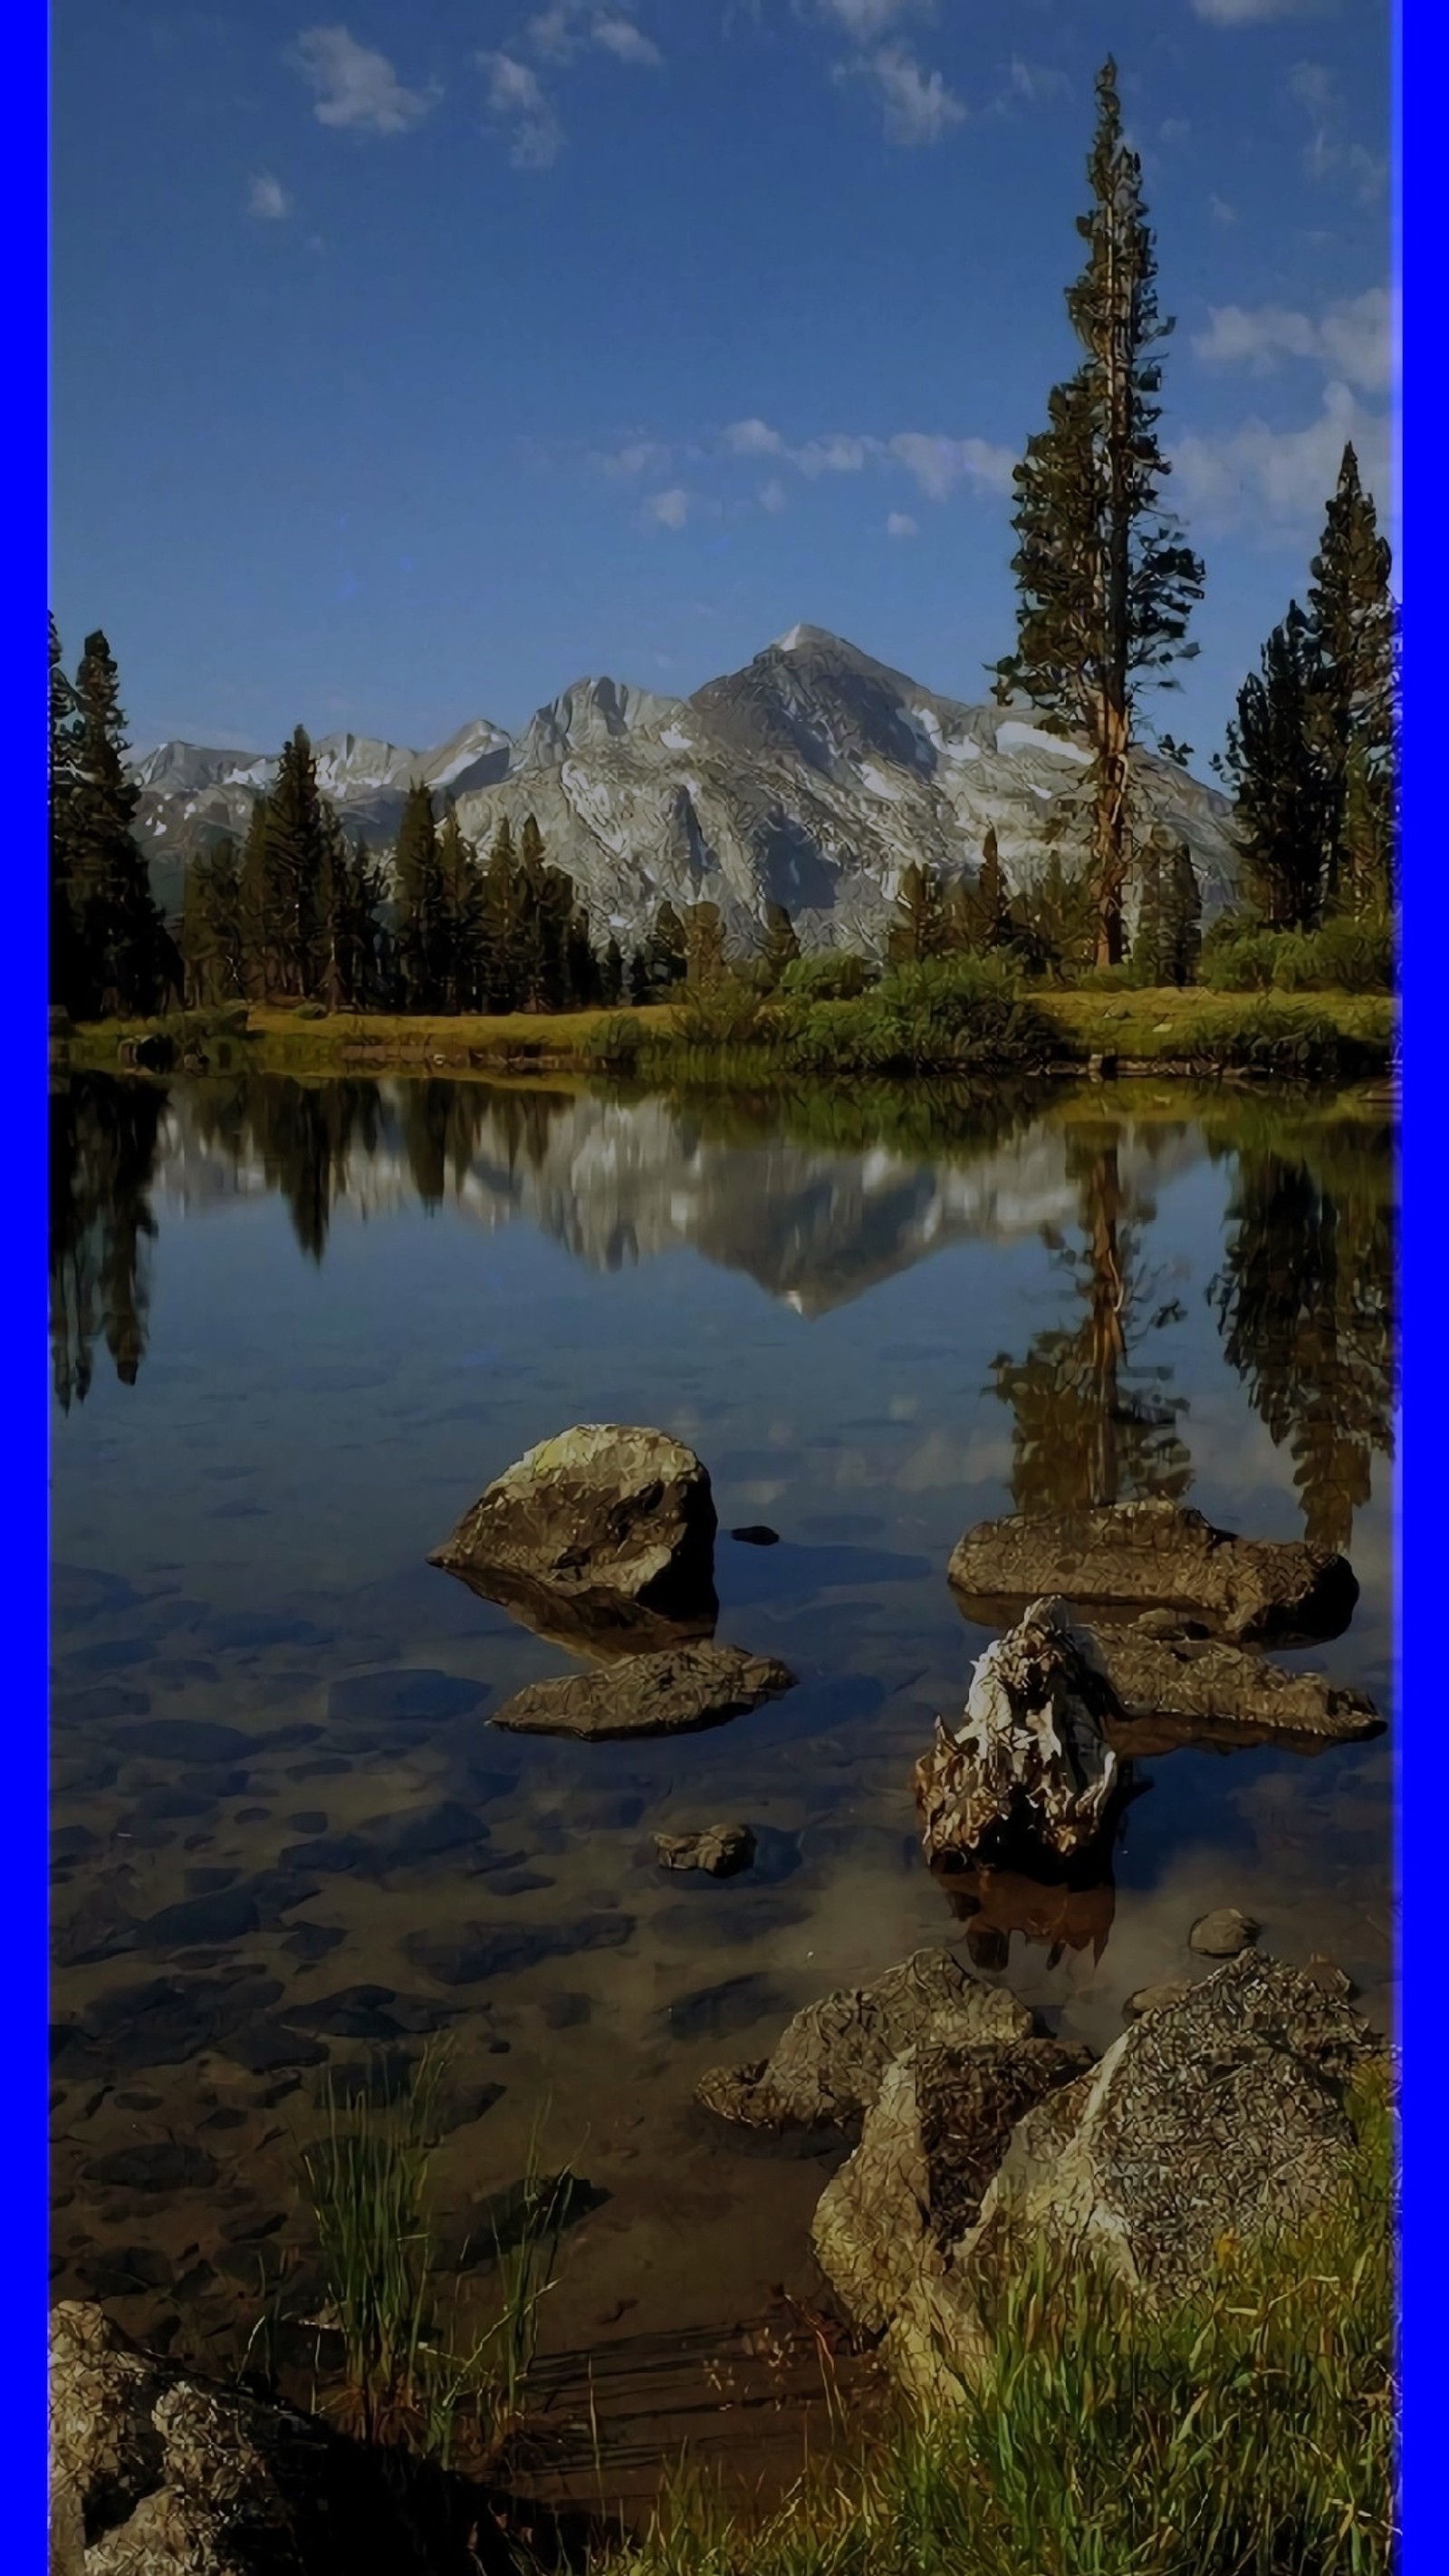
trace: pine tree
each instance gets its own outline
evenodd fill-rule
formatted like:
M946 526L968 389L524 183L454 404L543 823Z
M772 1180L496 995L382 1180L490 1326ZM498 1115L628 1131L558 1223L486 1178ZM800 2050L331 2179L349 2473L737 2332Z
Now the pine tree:
M160 1009L182 983L181 963L151 889L147 863L132 831L140 794L125 770L124 716L120 706L117 669L104 634L98 630L87 638L74 685L77 716L75 784L68 802L71 900L78 913L88 1002L103 1016L146 1016Z
M1194 981L1201 948L1201 897L1189 849L1184 842L1159 831L1153 835L1141 859L1139 907L1131 958L1135 979L1144 986L1184 986Z
M628 994L630 1002L637 1007L645 1006L655 998L651 985L649 964L644 948L636 946L631 953L628 972Z
M310 739L300 725L281 751L276 780L266 801L263 852L265 943L269 998L303 999L320 992L325 981L328 941L325 880L329 854L327 827Z
M271 897L267 865L268 800L264 793L254 796L240 863L240 888L245 986L247 998L266 1002L278 987L279 927Z
M451 804L438 838L438 859L442 892L443 1007L452 1012L476 1012L480 1006L484 972L485 912L483 880L472 844L464 836Z
M589 914L583 906L575 904L570 919L567 937L567 999L570 1007L587 1009L595 1006L603 997L602 974L591 943Z
M800 943L789 911L777 902L767 901L765 911L765 940L761 958L763 979L771 990L778 985L787 967L799 959Z
M941 878L938 870L913 862L904 870L896 898L895 919L888 935L888 958L891 966L914 965L945 954L951 941Z
M981 857L974 886L966 889L962 910L966 945L985 954L1010 944L1013 934L1012 913L1000 859L996 827L988 825L983 838Z
M1323 912L1332 835L1333 785L1323 754L1316 710L1321 703L1321 667L1311 624L1295 600L1263 649L1260 673L1250 675L1239 694L1237 720L1229 724L1225 754L1218 765L1233 789L1246 892L1263 925L1273 930L1313 930Z
M84 1016L88 1006L84 950L74 877L75 801L77 778L79 721L74 688L63 667L61 643L53 615L49 619L48 818L48 999L75 1017Z
M186 869L183 884L181 948L185 968L187 1000L194 1006L202 1007L240 1000L247 995L247 963L241 865L235 842L228 837L207 853L195 855Z
M1318 666L1312 717L1315 741L1323 764L1327 797L1324 908L1344 909L1362 917L1386 914L1393 894L1397 780L1397 615L1390 591L1391 549L1379 533L1373 500L1362 488L1355 448L1349 443L1344 451L1337 488L1328 508L1320 549L1312 564L1308 608Z
M688 963L684 926L673 904L666 898L660 902L644 952L649 1000L662 1000L687 979Z
M481 981L484 1006L489 1013L507 1014L519 1009L523 990L523 926L521 922L519 878L512 833L507 816L499 820L482 880L482 918L483 948Z
M686 955L686 980L693 987L703 987L719 982L725 973L724 934L720 906L707 900L688 907L683 917Z
M997 696L1003 703L1020 693L1058 725L1085 733L1093 754L1084 782L1097 919L1096 961L1113 966L1123 957L1125 893L1134 854L1131 763L1139 697L1175 660L1195 650L1184 641L1192 605L1203 593L1203 568L1161 506L1159 491L1169 469L1158 438L1161 347L1174 326L1157 309L1155 248L1142 197L1140 160L1124 143L1115 65L1109 60L1097 79L1098 125L1088 168L1093 205L1077 226L1088 247L1087 266L1067 297L1069 318L1087 356L1075 376L1051 392L1048 429L1031 438L1015 472L1017 552L1012 563L1020 599L1017 650L997 665Z
M1035 883L1019 893L1013 911L1013 943L1028 969L1058 979L1089 966L1096 951L1099 909L1091 879L1067 870L1059 845L1050 845L1046 863Z
M617 936L610 934L600 966L600 1000L605 1007L615 1007L622 1001L625 989L625 966L622 952Z
M409 787L395 852L397 955L407 1010L421 1015L445 1008L444 993L447 977L444 883L430 790L424 782L414 780Z

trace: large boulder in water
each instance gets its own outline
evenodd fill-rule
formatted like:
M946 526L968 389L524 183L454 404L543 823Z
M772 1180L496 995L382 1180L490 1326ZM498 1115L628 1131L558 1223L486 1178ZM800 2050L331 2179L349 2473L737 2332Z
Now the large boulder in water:
M1032 1603L1020 1624L977 1659L962 1725L953 1735L938 1718L933 1746L915 1766L914 1784L928 1860L959 1856L1002 1858L1034 1847L1065 1857L1088 1851L1103 1840L1130 1782L1103 1733L1104 1722L1121 1711L1090 1632L1072 1627L1064 1602L1049 1597Z
M709 2071L695 2088L698 2102L724 2120L753 2130L854 2132L894 2058L916 2043L988 2044L1026 2039L1033 2030L1032 2014L1004 1990L975 1979L950 1950L922 1950L865 1987L833 1991L795 2015L767 2060Z
M367 2576L458 2576L479 2565L498 2576L515 2564L499 2530L483 2515L472 2555L424 2471L414 2481L393 2453L392 2467L315 2419L215 2382L134 2346L93 2304L65 2301L50 2314L49 2406L51 2576L319 2576L336 2568Z
M536 1446L491 1485L429 1559L549 1635L599 1653L635 1651L712 1633L718 1606L712 1581L717 1519L707 1470L689 1449L658 1430L595 1424L576 1426Z
M980 1525L963 1536L949 1561L948 1578L966 1614L988 1625L1044 1594L1063 1594L1079 1609L1134 1611L1169 1609L1234 1642L1299 1642L1338 1635L1347 1625L1359 1594L1356 1579L1344 1557L1303 1543L1248 1540L1217 1529L1198 1513L1167 1502L1143 1501L1096 1509L1014 1516Z
M492 1723L506 1730L596 1740L683 1733L711 1727L750 1711L794 1687L795 1675L778 1659L752 1655L738 1648L707 1642L636 1655L601 1668L526 1686L494 1714Z

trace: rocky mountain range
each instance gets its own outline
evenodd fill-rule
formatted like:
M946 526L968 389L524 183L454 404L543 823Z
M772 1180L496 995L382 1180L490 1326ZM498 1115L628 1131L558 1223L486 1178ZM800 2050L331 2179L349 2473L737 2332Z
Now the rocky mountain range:
M661 901L718 903L732 948L754 946L771 899L791 910L804 948L881 949L902 871L914 860L974 877L987 827L995 827L1008 886L1029 887L1048 860L1042 825L1053 804L1080 782L1085 747L1043 731L1029 709L963 704L941 696L820 629L798 625L741 670L710 682L686 700L661 696L604 678L576 682L514 737L481 718L435 749L421 752L344 733L315 744L320 783L352 831L382 846L394 837L409 783L419 777L455 804L463 832L484 847L505 814L516 829L533 813L551 857L571 874L598 930L637 938ZM225 834L244 832L254 795L270 783L276 762L251 753L166 743L135 766L141 831L161 901L175 905L186 860ZM1227 800L1163 757L1143 752L1137 764L1143 804L1189 846L1208 919L1231 900L1236 866Z

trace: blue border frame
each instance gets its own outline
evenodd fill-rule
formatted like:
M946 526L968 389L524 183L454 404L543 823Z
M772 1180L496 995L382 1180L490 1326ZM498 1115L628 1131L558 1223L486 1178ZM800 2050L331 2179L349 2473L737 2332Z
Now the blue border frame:
M1441 2137L1436 2118L1443 2077L1429 2026L1442 1921L1441 1651L1436 1633L1444 1580L1436 1546L1443 1436L1440 1286L1433 1193L1443 1176L1443 1054L1434 1034L1443 1010L1442 782L1434 776L1443 716L1438 670L1443 648L1439 606L1449 581L1442 497L1442 439L1430 334L1449 255L1449 192L1443 184L1438 88L1449 53L1440 0L1404 0L1395 13L1394 264L1404 304L1400 592L1403 604L1402 1025L1400 1300L1402 1364L1396 1475L1396 1615L1397 2033L1402 2050L1399 2337L1402 2576L1429 2576L1445 2563L1449 2494L1437 2389L1442 2368L1446 2266Z
M1440 69L1449 59L1442 0L1400 0L1395 10L1395 269L1404 297L1402 525L1417 581L1398 568L1403 601L1403 873L1400 1301L1403 1362L1396 1487L1396 1743L1398 2034L1403 2049L1400 2337L1403 2576L1435 2576L1445 2560L1449 2497L1438 2394L1447 2298L1440 2069L1427 2027L1442 1924L1444 1677L1440 1628L1443 1372L1435 1350L1441 1288L1432 1193L1443 1150L1435 1085L1445 1071L1434 1015L1444 1013L1443 883L1443 602L1449 595L1442 466L1443 434L1429 336L1437 286L1449 273L1449 191L1436 184L1443 149ZM48 1367L43 1259L46 1230L46 794L44 626L48 511L49 17L42 0L27 0L10 23L12 77L23 104L3 160L4 236L10 246L8 441L12 457L7 535L9 616L0 622L0 663L12 676L4 698L15 743L8 901L14 949L22 1113L11 1123L9 1192L15 1240L40 1246L35 1291L24 1260L0 1272L11 1313L8 1425L17 1506L9 1530L7 1834L8 2112L0 2138L11 2219L7 2234L10 2329L0 2340L0 2377L17 2473L7 2499L7 2563L40 2572L47 2563L44 2340L48 2304L47 2073L47 1643ZM1423 339L1412 328L1422 291Z
M7 2558L18 2569L43 2569L47 2554L45 2341L48 2300L47 1995L48 1340L45 1307L47 1076L46 880L47 728L43 633L47 584L48 20L42 0L25 0L10 22L11 76L19 103L3 162L3 236L8 246L10 359L6 424L9 451L6 612L0 623L0 666L10 674L3 695L13 746L11 852L8 880L14 1016L24 1034L10 1068L21 1095L8 1140L11 1257L0 1274L11 1319L4 1345L11 1357L6 1405L13 1487L8 1531L6 1833L7 2112L0 2139L10 2223L7 2232L12 2334L0 2340L0 2373L17 2472L10 2500Z

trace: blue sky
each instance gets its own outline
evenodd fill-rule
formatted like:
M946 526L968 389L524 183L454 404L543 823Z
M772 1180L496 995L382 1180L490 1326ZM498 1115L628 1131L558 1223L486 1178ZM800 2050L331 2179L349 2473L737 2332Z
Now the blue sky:
M212 8L59 0L52 15L52 601L69 655L98 623L118 653L132 736L272 748L296 721L427 746L480 714L514 729L571 680L593 672L684 695L801 620L829 627L945 694L981 699L984 667L1013 641L1009 467L1073 356L1062 293L1076 269L1096 66L1114 51L1159 241L1163 308L1179 317L1166 383L1172 495L1209 566L1198 659L1160 715L1206 762L1265 633L1301 587L1346 434L1388 511L1391 438L1390 21L1385 0L531 0L341 0L346 20L311 20L290 0Z

